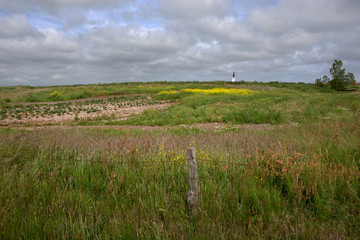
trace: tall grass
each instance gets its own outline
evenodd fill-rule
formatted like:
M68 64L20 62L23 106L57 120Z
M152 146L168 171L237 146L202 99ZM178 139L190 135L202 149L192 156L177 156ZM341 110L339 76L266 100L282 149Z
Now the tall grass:
M360 206L360 165L359 118L355 115L339 121L326 120L319 123L305 123L298 126L280 126L269 129L252 130L244 127L211 131L181 127L152 131L140 131L121 129L75 128L68 129L56 128L29 130L2 129L0 145L0 230L1 238L11 239L18 238L117 238L121 239L156 238L165 239L216 238L306 238L326 239L333 238L359 238ZM189 217L186 202L188 187L188 173L185 154L187 146L195 146L200 180L199 215L193 219Z

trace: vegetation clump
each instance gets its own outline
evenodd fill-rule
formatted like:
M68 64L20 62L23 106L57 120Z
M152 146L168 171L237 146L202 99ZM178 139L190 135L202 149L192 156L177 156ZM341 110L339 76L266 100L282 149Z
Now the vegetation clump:
M240 89L232 88L228 89L224 88L214 88L212 89L183 89L182 92L187 93L195 93L209 95L222 95L226 94L237 95L253 95L254 93L258 93L258 91L254 91L249 89Z
M158 92L156 96L155 97L156 99L161 100L165 100L180 99L181 95L180 97L180 92L175 90L163 90L159 92Z
M332 77L332 79L330 79L325 75L321 78L316 79L315 81L315 85L320 87L324 87L328 85L330 86L330 88L338 91L342 91L346 90L348 86L352 86L356 84L356 82L354 74L349 72L346 75L345 71L346 70L342 68L343 65L342 60L337 60L335 59L330 70L330 73Z

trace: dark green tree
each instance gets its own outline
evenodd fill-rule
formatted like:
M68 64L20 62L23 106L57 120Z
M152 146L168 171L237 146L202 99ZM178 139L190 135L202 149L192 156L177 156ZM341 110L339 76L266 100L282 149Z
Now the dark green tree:
M324 75L322 79L323 84L328 84L330 80L328 76Z
M338 91L344 91L347 84L347 78L345 74L345 69L342 68L343 65L342 60L337 60L335 59L331 69L330 70L330 74L332 75L332 79L329 82L330 88L334 89Z
M315 85L319 87L322 87L323 86L322 81L322 79L321 78L317 78L315 81Z
M355 77L353 73L348 72L348 74L346 76L346 83L349 85L354 85L356 82Z
M325 75L324 74L323 78L319 78L315 80L315 85L320 87L324 87L329 83L330 79Z

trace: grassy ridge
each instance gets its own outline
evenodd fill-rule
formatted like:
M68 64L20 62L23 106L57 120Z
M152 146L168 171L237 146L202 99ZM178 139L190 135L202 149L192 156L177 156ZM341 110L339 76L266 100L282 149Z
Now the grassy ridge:
M215 132L181 127L152 132L117 129L53 129L30 131L1 130L0 157L1 161L0 188L0 201L1 211L0 230L2 238L115 238L129 239L142 238L211 238L215 236L222 238L308 238L327 239L332 236L340 238L359 238L360 205L359 166L360 162L359 119L355 116L341 122L327 121L317 124L308 123L297 127L282 127L261 131L243 128L219 130ZM186 195L188 188L185 152L189 145L195 146L199 166L200 186L200 205L198 218L190 220L186 205Z
M181 124L215 122L223 122L229 124L253 123L258 124L264 123L277 124L300 123L308 121L317 121L330 118L346 117L359 109L359 95L348 93L337 93L325 88L320 88L310 84L278 83L251 83L241 82L237 83L217 82L200 83L196 82L167 82L163 83L132 83L79 86L64 86L29 89L35 91L28 94L16 94L17 88L6 88L0 89L2 92L15 91L12 95L18 95L17 99L7 99L13 102L22 101L31 102L68 100L100 96L135 94L147 94L146 98L151 98L155 100L174 100L176 105L164 110L149 110L140 115L136 115L125 120L111 117L91 119L84 119L76 124L85 125L116 125L120 124L143 125L170 125L175 126ZM15 105L1 107L1 119L6 119L9 115L13 118L20 119L29 116L27 110ZM48 116L42 109L49 107L42 104L39 110L33 111L30 116ZM70 111L63 109L52 109L48 110L61 115ZM83 112L94 112L98 109L87 109ZM144 98L146 96L136 95ZM244 95L239 95L240 91Z
M6 99L16 103L19 102L37 102L64 101L94 97L120 95L135 94L155 94L161 91L179 91L185 89L194 89L198 88L205 89L212 89L217 87L226 88L249 88L253 90L265 90L273 88L290 89L307 92L311 91L316 92L332 92L331 90L317 87L311 84L297 83L284 83L272 82L274 83L240 82L232 83L220 81L215 81L211 82L155 82L141 83L137 82L131 83L94 84L84 85L62 86L36 87L23 86L9 87L0 87L0 102Z
M149 110L139 115L135 115L127 120L100 122L97 123L112 125L122 124L141 125L172 125L214 122L220 122L237 124L250 123L260 124L263 123L278 124L299 123L318 121L325 119L336 119L347 118L360 109L359 95L343 93L322 93L310 91L307 92L297 91L290 89L272 89L248 96L243 96L227 94L223 95L181 94L180 93L178 103L165 110ZM89 121L85 124L96 124L96 122ZM160 99L165 99L161 94Z
M0 87L1 96L8 98L13 102L40 102L63 101L88 98L106 96L120 95L137 94L155 94L160 91L169 90L180 90L184 88L195 88L200 86L203 88L211 88L215 86L225 86L228 84L224 82L199 83L195 82L174 82L176 83L159 82L141 83L135 82L133 83L124 83L102 84L79 85L71 86L32 87L21 86L17 87Z

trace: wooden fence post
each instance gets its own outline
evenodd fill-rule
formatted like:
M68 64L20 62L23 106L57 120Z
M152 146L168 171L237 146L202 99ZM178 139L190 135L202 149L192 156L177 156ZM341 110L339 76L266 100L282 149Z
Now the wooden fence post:
M198 179L197 164L195 156L195 147L191 147L187 149L187 153L189 170L189 179L190 189L189 189L187 201L190 212L190 216L193 216L197 214L198 202Z

